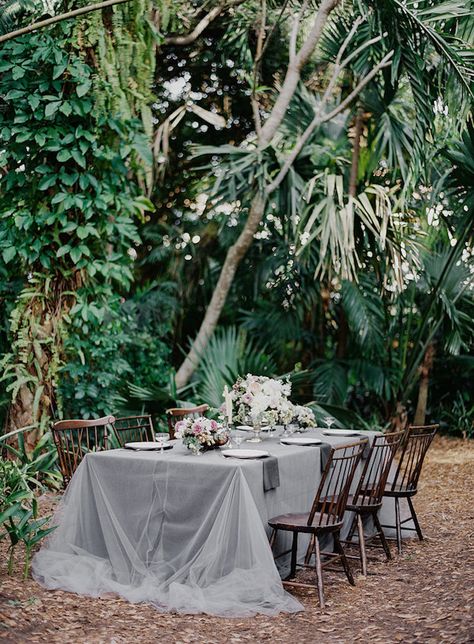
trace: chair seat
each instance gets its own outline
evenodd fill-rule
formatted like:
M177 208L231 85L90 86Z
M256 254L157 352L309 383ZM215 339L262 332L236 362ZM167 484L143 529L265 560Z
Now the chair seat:
M391 497L403 497L414 496L417 492L417 488L410 488L404 485L397 484L395 485L388 483L385 488L384 492L384 496Z
M308 525L309 512L304 513L293 513L280 515L269 520L269 525L275 529L297 532L312 533L318 533L336 531L341 529L343 522L332 522L334 518L327 514L315 513L312 525Z
M353 495L349 495L346 509L349 511L357 511L363 513L370 513L378 511L382 507L382 503L374 503L370 497L364 496L359 495L357 499Z

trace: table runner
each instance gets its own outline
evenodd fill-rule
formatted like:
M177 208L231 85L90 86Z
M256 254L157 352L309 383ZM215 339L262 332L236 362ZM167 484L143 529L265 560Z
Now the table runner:
M266 440L263 446L279 459L280 486L267 492L263 490L263 461L241 461L223 458L217 450L195 458L180 445L163 454L120 450L88 454L73 477L53 522L57 527L33 561L33 576L47 588L58 588L97 597L113 591L131 602L150 602L159 610L187 613L205 612L216 615L238 617L262 613L267 615L302 610L301 604L283 589L267 540L266 523L271 516L294 511L305 511L309 508L320 479L320 449L278 445L277 440ZM353 439L330 438L331 444L346 443Z

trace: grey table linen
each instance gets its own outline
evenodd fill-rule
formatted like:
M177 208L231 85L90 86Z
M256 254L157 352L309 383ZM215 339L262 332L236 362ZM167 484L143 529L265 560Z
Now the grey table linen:
M218 450L195 457L180 444L163 453L155 452L116 450L87 454L69 485L52 523L58 526L34 558L32 568L34 578L44 586L96 597L116 593L131 602L149 602L159 610L186 613L205 613L229 617L244 617L258 613L268 615L303 610L302 605L284 589L268 543L267 520L275 515L309 510L321 476L321 449L279 445L278 439L266 439L261 446L277 458L280 485L265 492L263 483L264 471L263 459L245 461L223 457ZM329 437L331 445L355 440Z

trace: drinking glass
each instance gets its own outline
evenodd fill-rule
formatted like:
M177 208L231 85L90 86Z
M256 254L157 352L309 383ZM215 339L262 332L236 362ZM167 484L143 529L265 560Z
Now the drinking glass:
M169 433L161 432L155 434L155 438L156 440L159 444L161 449L160 448L160 453L164 453L164 447L165 443L169 441L170 439Z
M238 448L241 444L244 439L244 433L236 431L233 436L233 440Z
M254 432L254 436L252 438L248 439L247 438L247 442L258 443L263 441L260 437L261 427L261 414L253 418L252 418Z
M285 424L284 427L284 431L282 435L282 437L287 438L291 436L294 433L295 429L295 425L291 424Z
M334 423L335 422L334 418L328 416L324 418L324 422L325 422L328 429L331 429L331 427Z

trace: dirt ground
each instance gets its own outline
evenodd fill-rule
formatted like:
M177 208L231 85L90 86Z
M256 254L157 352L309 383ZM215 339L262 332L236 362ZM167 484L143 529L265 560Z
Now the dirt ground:
M5 544L0 545L0 641L7 643L138 643L222 643L259 642L286 643L413 642L474 642L474 441L468 443L439 437L429 451L415 503L425 536L424 542L411 540L405 544L403 555L386 564L377 550L373 552L379 560L369 565L370 574L366 579L358 575L356 587L351 587L342 575L328 572L325 578L327 605L324 611L320 610L314 591L296 592L306 609L300 614L230 620L201 615L191 616L159 613L148 605L132 605L120 599L92 599L57 591L46 591L32 580L22 581L18 561L15 576L6 575ZM54 499L49 498L43 505L48 512Z

